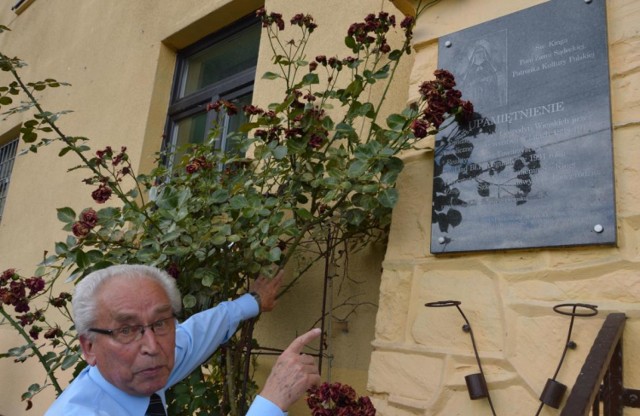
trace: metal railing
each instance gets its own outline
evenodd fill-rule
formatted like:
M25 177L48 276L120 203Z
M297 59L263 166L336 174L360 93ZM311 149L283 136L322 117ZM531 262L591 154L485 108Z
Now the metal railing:
M626 317L624 313L611 313L606 318L585 361L562 411L560 416L600 416L601 412L603 416L622 416L625 407L640 408L640 390L626 389L623 383L623 361L622 338Z

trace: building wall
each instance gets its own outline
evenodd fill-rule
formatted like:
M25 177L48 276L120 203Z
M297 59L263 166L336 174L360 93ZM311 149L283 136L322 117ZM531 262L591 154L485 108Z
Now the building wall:
M390 239L384 262L373 354L369 370L369 386L380 415L470 415L491 414L487 400L469 400L464 377L478 371L469 335L461 331L462 319L455 309L424 308L426 302L449 299L458 299L472 326L496 413L513 416L534 414L539 404L538 398L548 378L554 375L565 341L570 318L555 313L552 308L559 303L586 303L598 305L599 315L589 318L576 318L572 337L578 347L568 352L557 380L571 388L598 331L608 312L623 312L628 316L624 333L624 387L640 388L640 361L636 352L640 349L640 226L639 174L640 102L640 33L637 23L640 18L640 3L632 0L608 0L607 4L610 65L618 239L617 247L590 247L548 250L544 249L436 256L429 254L431 185L433 154L427 150L406 155L406 166L399 183L400 201L394 212ZM411 75L410 96L436 67L438 37L543 2L532 0L502 2L498 0L457 2L444 0L430 9L420 18L416 32L416 61ZM397 1L397 5L405 10L417 2ZM639 415L640 409L627 408L624 415ZM540 414L555 415L558 411L546 407Z
M432 154L428 147L405 154L405 169L399 182L400 198L387 247L374 247L351 260L348 271L366 284L346 283L340 295L363 294L362 302L379 305L360 308L345 324L336 325L331 338L335 355L332 379L353 384L362 394L368 385L381 415L461 415L490 414L485 400L469 401L463 376L478 372L468 335L461 330L460 316L449 311L425 309L425 301L458 298L472 323L497 414L522 415L534 414L540 390L556 368L567 331L568 319L553 312L551 307L562 302L585 302L599 305L599 316L577 321L573 337L579 347L568 355L558 379L571 386L606 313L622 311L628 315L624 338L626 388L640 388L640 358L634 353L640 346L638 259L640 255L640 201L637 190L639 145L640 33L640 4L632 0L607 0L619 246L435 256L429 254ZM159 150L177 51L260 6L260 0L170 1L34 0L19 16L9 10L16 0L0 0L0 22L13 30L0 35L0 51L21 57L30 65L21 72L28 81L51 77L73 86L44 92L43 103L53 111L75 110L61 119L60 126L69 134L91 137L93 149L126 146L141 171L150 169ZM16 158L8 200L0 227L0 271L11 266L28 275L57 240L65 236L55 216L56 207L69 206L80 209L93 204L81 173L65 173L76 161L58 158L55 147ZM437 37L543 2L539 0L475 0L461 1L442 0L421 17L415 39L416 53L403 69L389 106L398 109L415 96L418 85L437 68ZM320 26L317 44L310 45L309 54L338 52L348 24L381 9L396 13L395 7L409 11L414 1L363 0L358 2L267 0L266 7L287 16L302 11L313 14ZM257 336L278 348L317 319L321 288L316 280L303 282L290 297L283 298L277 310L261 320ZM0 414L11 416L25 413L18 396L31 384L45 378L39 366L0 360ZM255 97L260 104L278 99L279 89L258 78ZM0 352L19 343L12 331L0 326ZM36 399L32 414L41 414L53 398L52 390ZM0 121L0 136L20 124L20 116ZM257 77L267 69L269 58L262 47ZM292 414L306 414L300 404ZM0 85L6 84L6 74L0 72ZM264 376L270 360L266 360L260 375ZM625 415L640 414L637 410L626 409ZM558 414L546 408L541 414ZM380 280L380 260L384 270Z
M0 35L0 50L7 55L19 57L29 64L20 72L27 82L49 78L70 83L71 87L46 90L39 96L49 111L73 110L60 119L59 125L66 134L89 137L92 150L125 146L139 173L149 171L155 164L155 154L160 148L174 70L176 51L252 12L266 2L259 0L181 0L142 0L138 1L116 0L29 0L18 15L10 9L17 0L0 0L0 23L12 30ZM77 211L95 204L90 196L93 187L82 184L83 172L66 173L79 162L72 157L59 158L56 143L37 152L18 156L13 171L8 200L0 226L0 270L15 268L24 276L32 273L45 252L52 252L54 242L66 238L56 217L56 208L70 206ZM350 384L365 393L384 247L374 246L359 255L351 257L348 268L352 279L335 279L335 303L354 298L363 305L345 319L346 309L338 311L329 344L334 357L330 371L325 359L324 376ZM286 21L297 12L312 13L319 26L313 44L309 45L309 56L347 54L341 45L351 22L362 20L366 14L384 9L396 10L391 2L380 0L368 0L349 3L333 0L327 2L267 0L267 10L282 12ZM284 348L294 336L308 329L321 315L322 285L318 282L324 271L317 267L311 279L303 282L282 300L274 312L261 318L257 330L262 345ZM0 415L10 416L24 414L25 405L19 398L31 383L44 381L44 372L35 362L18 364L4 358L0 363ZM259 77L269 69L271 54L263 41L259 59L254 98L262 104L281 99L282 89ZM401 85L392 97L392 106L402 108L407 101L407 81L412 64L407 62L400 74ZM6 325L0 327L0 352L23 342ZM27 414L42 414L54 397L51 387L34 400L34 408ZM19 115L0 121L0 136L20 125L23 118ZM270 367L270 359L264 359L258 375L263 378ZM0 73L0 86L11 82L5 73ZM299 404L293 414L305 414L305 405ZM59 289L71 291L71 286Z

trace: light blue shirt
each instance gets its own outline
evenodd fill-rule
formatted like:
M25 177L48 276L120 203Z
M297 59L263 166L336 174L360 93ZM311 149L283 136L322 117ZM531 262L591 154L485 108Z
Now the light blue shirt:
M175 364L165 388L157 392L166 405L165 391L186 377L215 351L219 345L225 342L233 335L240 321L255 317L259 312L259 308L253 296L247 294L233 301L224 302L213 308L195 315L176 327L176 337ZM129 395L107 382L96 366L89 366L82 371L55 401L44 416L143 416L149 404L149 397ZM280 416L287 415L279 407L261 396L257 396L250 408L246 416Z

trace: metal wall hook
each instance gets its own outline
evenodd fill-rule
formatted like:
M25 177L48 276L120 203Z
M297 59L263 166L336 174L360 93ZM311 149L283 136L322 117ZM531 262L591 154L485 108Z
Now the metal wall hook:
M590 317L598 314L597 305L578 303L566 303L554 306L553 310L557 313L564 315L571 316L571 319L566 340L561 358L556 370L552 378L548 379L540 396L541 403L536 414L539 415L544 405L547 405L556 409L559 409L563 397L567 389L567 386L557 381L556 378L560 370L568 349L577 349L577 344L571 338L574 321L576 317ZM566 311L565 308L570 308L570 311Z
M445 300L441 301L430 302L425 304L426 307L455 307L463 318L465 322L462 328L462 330L470 335L475 356L480 373L473 374L465 376L465 380L468 392L471 400L481 399L486 397L492 412L493 416L497 416L488 390L488 389L483 371L472 328L467 318L460 307L461 302L456 300Z

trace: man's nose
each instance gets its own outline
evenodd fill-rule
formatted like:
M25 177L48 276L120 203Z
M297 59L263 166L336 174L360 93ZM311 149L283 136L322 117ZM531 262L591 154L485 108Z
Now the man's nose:
M159 345L156 333L150 328L148 327L142 329L142 336L140 341L142 348L142 352L149 354L156 354L159 350Z

